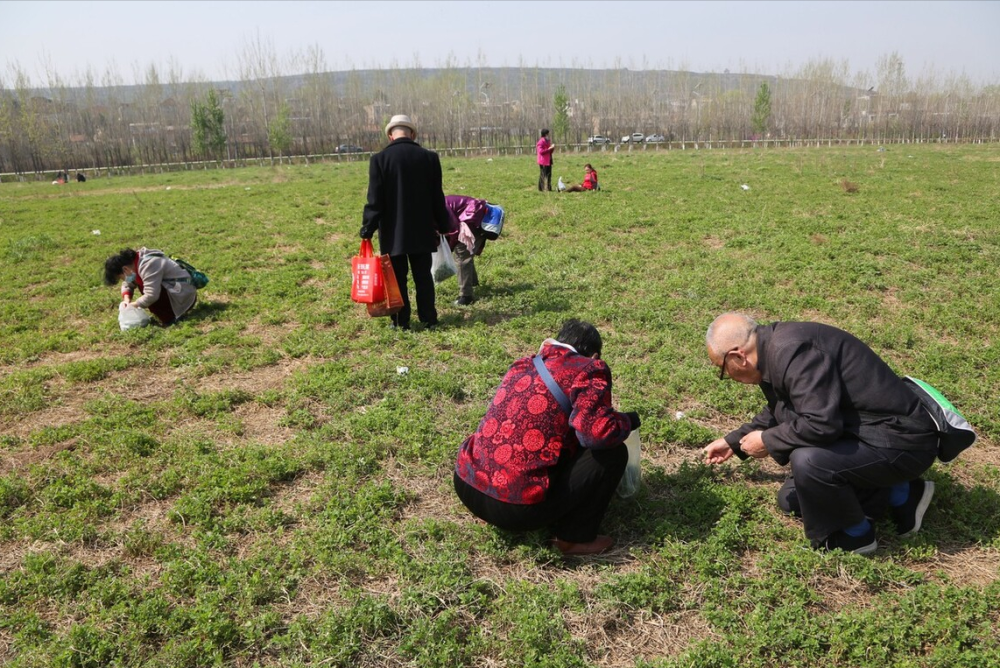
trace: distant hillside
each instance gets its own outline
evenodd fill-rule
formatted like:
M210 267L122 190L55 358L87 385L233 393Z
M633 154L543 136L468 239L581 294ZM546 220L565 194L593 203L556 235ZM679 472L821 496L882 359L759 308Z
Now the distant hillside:
M565 86L569 96L587 89L591 91L615 85L631 90L645 90L665 98L673 90L710 90L717 94L766 83L773 87L781 86L782 78L769 75L730 73L702 73L685 71L612 69L528 68L505 67L501 68L431 68L388 70L377 69L338 71L312 75L292 75L253 81L228 81L168 83L161 84L162 97L181 97L183 92L191 87L224 90L237 96L247 88L259 88L263 81L292 95L311 84L319 83L329 87L338 97L349 97L353 94L373 95L391 84L416 80L424 83L449 79L471 96L483 94L512 98L520 98L525 90L553 91L560 85ZM78 101L88 94L98 99L114 99L127 103L136 100L149 86L143 85L96 87L91 88L71 87L58 91L47 88L32 89L31 95L52 99L63 93L65 101Z

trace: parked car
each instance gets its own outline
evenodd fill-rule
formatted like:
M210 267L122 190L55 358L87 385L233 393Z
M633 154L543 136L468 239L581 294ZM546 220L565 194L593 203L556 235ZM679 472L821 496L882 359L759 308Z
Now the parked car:
M640 132L635 132L629 135L622 137L621 143L641 143L645 140L645 135Z
M588 138L588 144L593 145L611 144L612 140L611 139L601 135L595 135Z
M358 146L352 145L343 144L336 147L335 152L338 153L361 153L365 152L363 148Z
M662 143L666 141L664 135L660 134L651 134L645 138L645 143Z

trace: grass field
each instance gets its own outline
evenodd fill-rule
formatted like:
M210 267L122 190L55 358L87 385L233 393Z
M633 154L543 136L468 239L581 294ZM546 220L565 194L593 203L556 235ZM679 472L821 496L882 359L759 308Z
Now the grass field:
M554 176L579 183L587 161L601 173L602 193L538 193L532 157L444 159L445 191L488 198L509 211L504 233L479 259L480 302L455 308L456 280L439 285L440 331L395 332L350 301L349 258L355 254L368 174L365 162L92 179L83 184L2 184L0 200L0 663L16 667L191 666L542 666L943 668L1000 666L1000 271L1000 145L556 154ZM785 472L770 461L703 466L699 448L755 413L762 401L758 388L719 381L704 352L704 331L714 316L728 310L747 311L762 321L808 319L842 326L873 346L899 373L921 377L944 391L980 432L980 441L953 464L936 464L928 474L938 489L921 534L905 542L880 525L880 548L873 557L809 551L799 524L781 515L773 500ZM509 363L535 350L568 316L593 321L602 332L618 409L639 411L643 421L643 487L634 498L613 502L604 527L619 543L607 557L563 562L541 534L509 535L474 521L453 494L450 475L457 446L475 427ZM211 275L191 316L173 328L118 331L117 290L100 284L103 259L121 248L143 245L180 255Z

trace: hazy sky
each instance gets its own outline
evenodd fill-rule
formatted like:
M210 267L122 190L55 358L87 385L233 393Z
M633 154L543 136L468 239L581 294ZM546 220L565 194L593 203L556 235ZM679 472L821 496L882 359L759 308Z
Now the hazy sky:
M36 86L47 84L46 71L56 72L65 84L78 84L89 65L98 85L107 71L116 69L124 83L134 83L153 64L165 81L172 66L185 79L239 79L240 63L252 43L260 44L282 64L284 75L307 70L290 64L313 47L319 47L328 70L444 65L449 58L457 65L665 69L791 74L805 63L825 59L847 64L849 74L876 73L879 59L895 52L902 58L909 79L931 73L939 81L953 74L965 74L976 84L1000 83L1000 1L669 2L587 1L398 2L204 1L88 1L0 0L0 83L12 86L12 65L18 64Z

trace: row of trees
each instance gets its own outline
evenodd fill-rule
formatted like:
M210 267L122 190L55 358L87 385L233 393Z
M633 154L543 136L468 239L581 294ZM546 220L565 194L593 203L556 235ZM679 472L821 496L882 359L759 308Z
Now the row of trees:
M421 142L433 148L531 147L541 127L551 127L557 143L585 143L590 135L601 134L615 138L635 132L664 134L668 141L722 141L761 138L805 140L997 140L1000 135L1000 85L976 85L963 75L907 77L903 60L895 53L881 58L876 73L850 73L847 62L813 61L785 76L657 70L460 66L452 60L441 67L328 72L321 51L311 48L293 64L299 74L288 74L271 48L259 41L248 44L239 62L237 80L222 82L187 80L173 67L164 76L154 65L141 72L141 84L127 86L113 69L99 80L90 70L72 86L50 71L44 87L36 86L18 64L10 65L6 78L0 77L0 173L39 173L63 169L91 169L210 160L225 161L334 153L341 144L377 151L383 143L381 128L392 113L408 113L419 126Z

